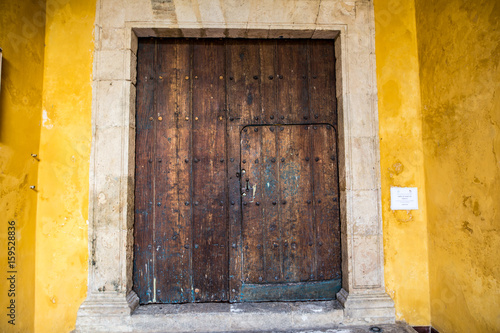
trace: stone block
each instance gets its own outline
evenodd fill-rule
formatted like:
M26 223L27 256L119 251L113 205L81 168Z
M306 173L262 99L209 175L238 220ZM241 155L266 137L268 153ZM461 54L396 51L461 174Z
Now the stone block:
M189 23L197 23L199 22L197 14L195 10L197 8L189 1L185 1L179 0L181 1L174 1L175 3L175 12L177 20L177 22L182 22L183 25Z
M95 146L95 155L94 166L96 177L100 175L111 176L118 179L122 176L123 168L123 149L122 145L124 132L124 129L120 127L110 127L100 128L98 127L96 131ZM103 179L95 179L99 181Z
M124 50L106 50L96 51L96 70L95 79L103 81L106 80L128 80L135 84L136 78L136 72L137 60L135 55L128 49Z
M340 323L343 318L343 312L338 303L334 302L273 303L209 304L193 304L152 306L138 308L131 318L135 331L148 332L196 332L200 331L207 332L239 332L284 331L311 328L328 328Z
M99 43L100 45L99 50L120 50L127 49L127 36L125 28L118 28L106 27L100 29L100 34Z
M378 190L361 190L359 191L352 191L348 194L352 197L352 219L354 220L352 234L355 235L381 235L381 222L379 207L377 203L378 201Z
M96 108L94 109L95 115L96 126L100 128L113 127L122 127L126 125L124 116L129 113L126 108L128 97L130 95L130 91L125 91L130 89L130 82L122 80L120 81L97 81L96 104Z
M252 9L253 9L253 5L252 1L223 1L222 4L222 10L225 22L225 23L230 24L245 22L248 22L248 18Z
M346 149L350 148L351 154L349 164L349 170L350 174L347 174L347 190L371 190L379 188L379 153L376 149L374 138L368 137L353 137L351 140L351 146Z
M200 17L202 24L219 23L225 23L225 20L222 8L222 3L224 2L211 0L207 0L205 1L198 1L198 8Z
M344 307L344 319L343 324L348 325L386 324L394 324L395 320L394 301L382 290L375 290L371 292L359 293L348 292L343 288L337 295L337 299ZM400 332L404 332L407 330L395 330Z
M146 22L154 20L153 9L152 2L160 2L153 0L125 0L125 20L127 23L132 22ZM106 0L104 1L110 1Z
M377 235L354 235L352 238L352 254L354 262L353 263L353 288L376 288L382 286L382 272L383 268L382 263L381 240L381 236Z
M351 26L355 20L356 16L356 7L354 1L347 1L344 0L340 1L322 1L315 22L320 25L323 24L348 24Z
M101 5L100 6L97 17L99 22L102 27L113 27L120 28L124 27L126 7L126 3L129 3L122 0L104 0L97 3Z
M318 11L316 6L311 6L309 1L297 1L293 3L293 9L291 17L291 22L298 25L303 24L315 24L318 17Z
M93 266L92 283L93 281L92 291L97 292L103 292L110 291L117 292L121 290L121 269L120 252L119 248L121 244L120 239L121 235L118 229L111 227L98 227L95 231L93 243L93 250L91 260ZM101 218L105 217L97 217L97 219Z

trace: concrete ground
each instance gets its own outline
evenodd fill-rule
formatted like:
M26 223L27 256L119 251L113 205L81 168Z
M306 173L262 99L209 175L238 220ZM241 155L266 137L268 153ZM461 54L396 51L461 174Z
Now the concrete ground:
M386 324L382 325L360 326L345 326L327 329L307 330L294 330L278 331L274 330L268 331L239 331L236 333L258 333L256 332L265 333L378 333L416 333L416 331L410 326L405 323L397 323L393 325ZM208 333L206 332L198 332L201 333Z

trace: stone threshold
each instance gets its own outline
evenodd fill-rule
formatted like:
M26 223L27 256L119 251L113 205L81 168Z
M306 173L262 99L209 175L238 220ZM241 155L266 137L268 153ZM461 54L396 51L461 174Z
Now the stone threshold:
M238 333L302 333L372 333L376 332L391 333L420 333L412 328L412 327L405 323L397 323L395 324L390 324L366 326L337 326L332 328L324 329L295 330L279 331L243 331ZM196 332L199 333L206 333L204 332Z
M275 302L253 303L238 303L234 304L226 303L170 304L139 306L131 316L131 325L134 332L266 332L281 332L297 330L328 329L341 324L344 318L342 305L337 301L315 301L313 302Z

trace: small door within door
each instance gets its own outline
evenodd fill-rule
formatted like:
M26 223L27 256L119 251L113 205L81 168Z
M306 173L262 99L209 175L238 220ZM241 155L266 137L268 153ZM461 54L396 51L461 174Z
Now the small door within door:
M241 185L242 205L243 281L241 289L241 301L271 301L332 299L341 288L340 263L340 242L336 150L336 137L334 128L328 124L248 126L241 131Z

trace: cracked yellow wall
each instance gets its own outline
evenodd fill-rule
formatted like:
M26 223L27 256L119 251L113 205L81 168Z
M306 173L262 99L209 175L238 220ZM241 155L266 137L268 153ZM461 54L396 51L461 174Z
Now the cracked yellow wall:
M95 17L95 1L67 0L47 0L46 43L45 55L43 101L42 111L43 115L40 144L39 188L37 214L35 326L36 332L69 332L75 325L77 311L87 293L87 262L88 258L87 237L89 161L91 138L92 63L93 57L93 33Z
M493 0L460 1L456 0L417 0L417 21L423 109L423 133L425 152L425 165L428 193L429 245L429 265L432 324L441 332L500 332L500 2Z
M1 73L0 113L0 261L2 270L0 276L0 332L33 332L34 307L33 302L35 294L34 282L35 268L35 229L37 194L28 187L37 185L37 175L38 161L30 156L38 152L39 143L44 51L44 30L45 24L44 1L1 0L0 5L0 46L3 50L3 57ZM15 298L7 297L10 286L7 281L9 267L7 265L7 221L15 221L16 225L15 253L16 261ZM7 309L10 299L15 299L15 325L8 324Z
M414 1L375 0L377 85L378 89L379 125L381 164L383 228L386 290L395 302L397 319L405 321L412 325L430 325L430 319L427 237L426 192L423 163L423 153L419 70ZM419 209L410 211L390 211L390 190L390 186L409 187L418 187Z

